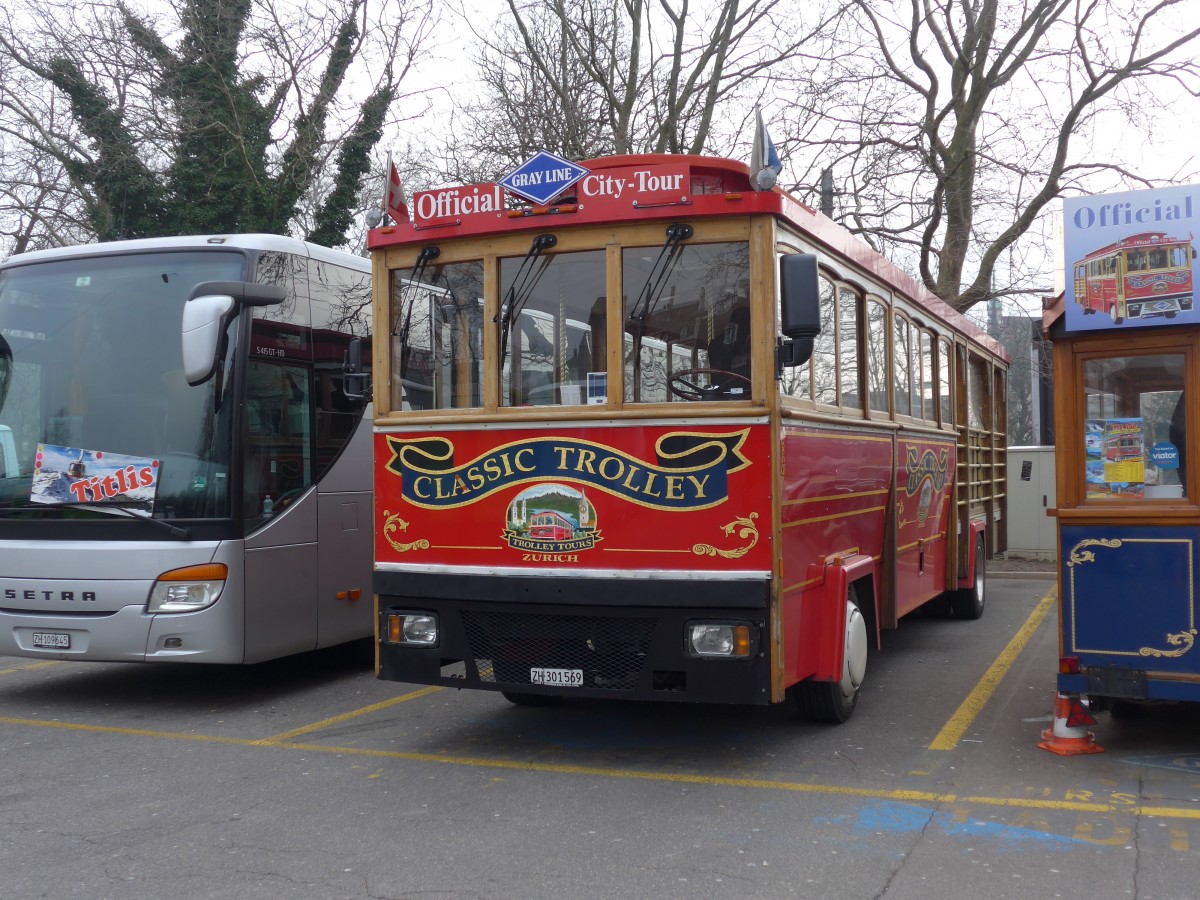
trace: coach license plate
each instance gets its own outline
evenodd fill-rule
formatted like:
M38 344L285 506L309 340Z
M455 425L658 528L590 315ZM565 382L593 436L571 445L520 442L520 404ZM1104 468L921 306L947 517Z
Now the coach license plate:
M566 669L533 667L530 671L530 680L532 684L537 685L564 687L578 687L583 685L583 673L581 669Z
M48 632L34 632L32 635L32 643L35 648L56 649L70 649L70 633Z

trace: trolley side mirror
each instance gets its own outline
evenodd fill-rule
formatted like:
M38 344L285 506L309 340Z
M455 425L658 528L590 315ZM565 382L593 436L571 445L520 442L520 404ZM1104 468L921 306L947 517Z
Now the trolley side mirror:
M796 366L804 364L811 357L815 337L821 333L817 256L813 254L791 254L780 257L781 313L781 328L786 339L780 342L777 354L777 378L783 366Z
M181 344L184 373L189 384L195 386L206 382L216 372L218 361L224 356L228 325L238 313L241 306L260 306L277 305L283 302L286 296L284 289L274 285L215 281L198 283L192 290L184 306L181 327Z

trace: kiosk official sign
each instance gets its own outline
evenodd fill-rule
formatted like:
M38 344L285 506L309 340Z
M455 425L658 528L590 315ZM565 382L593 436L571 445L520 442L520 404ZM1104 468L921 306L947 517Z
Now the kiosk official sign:
M1200 207L1200 186L1180 186L1069 199L1064 202L1064 234L1066 267L1065 326L1069 332L1200 322L1194 296L1196 257L1194 238Z

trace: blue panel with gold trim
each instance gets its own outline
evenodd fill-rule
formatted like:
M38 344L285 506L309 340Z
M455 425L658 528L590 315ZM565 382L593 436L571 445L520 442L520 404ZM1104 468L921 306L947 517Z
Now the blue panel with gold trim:
M1200 673L1200 648L1196 648L1196 574L1200 529L1192 527L1065 526L1061 527L1063 632L1064 655L1077 656L1083 666L1103 666L1169 673Z

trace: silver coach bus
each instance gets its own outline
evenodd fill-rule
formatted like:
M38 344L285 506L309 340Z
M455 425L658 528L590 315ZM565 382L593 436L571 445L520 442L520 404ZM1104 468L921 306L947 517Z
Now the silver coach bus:
M369 260L269 234L146 239L41 251L12 256L0 269L0 655L82 660L252 663L364 637L371 633L372 509L370 408L371 285Z

